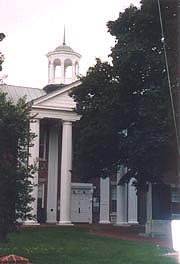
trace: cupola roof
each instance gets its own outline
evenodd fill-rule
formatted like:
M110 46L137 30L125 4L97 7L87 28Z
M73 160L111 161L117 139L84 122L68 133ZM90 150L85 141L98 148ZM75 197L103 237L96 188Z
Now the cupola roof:
M57 52L62 51L70 52L74 52L74 51L71 47L64 44L59 46L53 51Z

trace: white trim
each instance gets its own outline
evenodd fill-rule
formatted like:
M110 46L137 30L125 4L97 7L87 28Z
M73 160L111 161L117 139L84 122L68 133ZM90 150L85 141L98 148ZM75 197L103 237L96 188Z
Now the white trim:
M66 85L58 90L47 94L41 97L36 99L33 101L33 105L37 106L36 105L38 104L48 100L54 97L56 97L56 96L71 90L73 88L81 84L81 81L77 80L79 81L76 81L68 85Z
M93 191L93 184L91 183L73 183L72 181L71 186L72 188L87 189L92 189Z
M77 113L71 112L67 112L58 110L48 109L34 109L33 107L32 112L32 114L36 114L38 118L42 119L44 118L59 119L73 122L79 120L80 118L81 117L76 114Z
M102 221L104 220L101 221L100 219L99 224L110 224L112 222L108 221Z
M81 58L81 55L78 53L72 50L72 51L65 50L59 51L60 50L56 51L52 51L48 52L46 56L48 57L55 54L55 55L64 54L68 55L72 55L72 54L80 58Z
M118 226L128 226L131 225L127 222L117 222L113 225Z
M67 226L74 226L73 222L72 224L71 221L61 221L57 223L56 224L56 225Z
M32 106L32 109L48 109L52 110L65 111L74 111L75 104L74 107L66 107L60 106L62 107L51 106L39 105L34 106L36 107Z

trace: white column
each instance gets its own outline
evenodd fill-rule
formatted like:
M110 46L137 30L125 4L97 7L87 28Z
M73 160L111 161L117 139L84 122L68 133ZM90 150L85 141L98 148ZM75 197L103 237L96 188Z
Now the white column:
M147 198L147 202L146 200L147 206L147 221L145 227L146 225L146 234L151 234L152 232L152 183L149 183L148 187Z
M55 68L53 62L50 61L49 64L50 62L49 67L49 84L53 84L54 83L55 75Z
M32 142L33 146L29 147L29 151L30 155L29 160L29 165L34 165L36 162L37 169L38 169L39 162L38 158L39 160L39 120L37 119L32 122L30 122L30 132L34 133L36 136L33 140ZM34 175L33 174L33 179L30 179L30 180L34 186L33 185L33 190L31 194L34 199L35 197L35 199L31 204L32 209L31 214L36 217L35 218L34 220L30 220L28 219L23 223L28 225L31 224L37 224L37 219L36 221L37 213L37 208L38 190L38 170L37 170Z
M104 178L100 178L100 219L99 223L103 224L107 224L110 223L109 218L109 212L110 194L110 180L108 176L107 178L103 179Z
M48 168L48 179L47 198L47 222L50 223L56 223L57 221L57 192L58 172L58 129L57 127L53 127L50 129L49 138L49 149Z
M49 60L48 65L48 85L50 82L50 66L51 62Z
M131 179L128 185L128 223L131 224L138 224L137 217L137 199L136 190L134 186L132 184L134 180L135 179Z
M123 165L117 173L117 212L116 225L125 225L129 224L127 222L127 186L126 184L122 185L118 185L119 181L125 173L126 171L126 170Z
M64 61L62 61L61 64L61 83L64 84L65 84L65 68Z
M76 79L76 64L77 63L73 62L72 67L72 81L75 81Z
M63 121L62 132L62 142L61 171L61 176L60 197L60 219L59 224L66 225L71 224L70 214L71 208L71 179L72 159L72 122L67 121Z
M79 75L79 63L77 63L76 68L76 77ZM76 79L77 79L78 78L76 78Z

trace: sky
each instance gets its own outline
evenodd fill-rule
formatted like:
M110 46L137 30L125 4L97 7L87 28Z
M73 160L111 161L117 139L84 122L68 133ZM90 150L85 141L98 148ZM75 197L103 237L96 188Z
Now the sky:
M6 37L0 44L0 52L4 53L5 59L3 66L3 70L0 74L2 76L7 76L4 80L5 83L13 85L24 86L38 88L43 88L48 83L48 64L46 54L51 51L63 43L64 24L65 25L66 37L66 44L82 55L80 63L80 74L85 75L89 67L95 65L95 58L99 58L103 61L107 61L115 40L108 32L107 22L116 20L122 11L131 4L139 6L139 0L0 0L0 8L1 12L0 19L0 32L5 33Z

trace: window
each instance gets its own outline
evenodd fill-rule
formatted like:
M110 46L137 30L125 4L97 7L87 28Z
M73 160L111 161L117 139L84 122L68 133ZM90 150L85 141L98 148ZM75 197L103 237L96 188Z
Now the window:
M43 208L44 208L44 183L39 183L38 186L38 202L40 207Z
M117 211L116 206L117 208L117 188L116 184L111 184L111 213L113 213Z
M44 205L44 183L39 183L38 186L38 193L37 208L37 219L39 223L44 223L46 220L45 203Z
M174 187L172 187L171 192L171 203L172 201L171 207L172 219L180 219L180 188Z
M45 160L46 156L46 134L45 130L43 126L41 126L40 129L40 136L39 151L39 158Z
M171 195L171 201L174 203L180 203L180 189L178 188L172 188Z
M93 197L93 213L99 213L100 205L100 197Z

